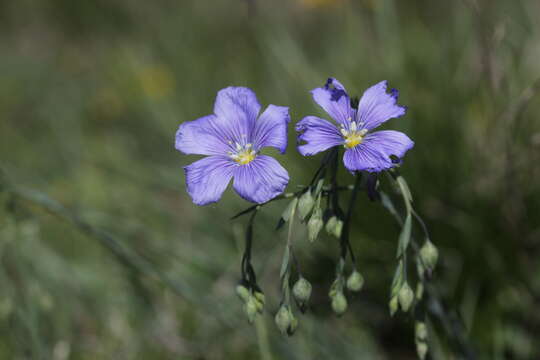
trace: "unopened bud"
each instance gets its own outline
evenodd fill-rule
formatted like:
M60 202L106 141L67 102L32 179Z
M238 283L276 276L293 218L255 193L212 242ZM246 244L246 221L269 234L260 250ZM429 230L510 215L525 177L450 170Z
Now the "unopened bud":
M265 302L265 295L260 291L254 291L253 295L257 301L263 304L264 306Z
M347 309L348 303L347 305L347 300L342 291L339 292L335 293L335 294L332 298L332 300L331 305L333 310L338 316L343 314Z
M303 220L307 217L312 210L315 203L315 202L310 189L308 189L305 193L300 196L298 203L298 209L300 217Z
M360 273L356 270L354 270L349 276L346 283L347 288L351 291L360 291L363 286L364 282L364 279Z
M313 242L317 237L324 224L322 218L321 209L317 207L314 211L307 224L309 240Z
M407 312L410 308L414 300L414 295L413 291L410 286L406 282L401 288L398 294L399 305L404 312Z
M245 302L247 302L248 298L249 298L250 294L249 290L244 286L240 284L236 286L236 293L241 300Z
M250 296L246 303L244 305L244 309L248 319L249 323L253 322L258 312L257 303L256 299L254 297Z
M422 321L418 321L415 325L415 336L418 341L422 341L424 342L427 340L428 332L426 324Z
M392 297L389 303L389 308L391 316L392 316L397 312L398 308L399 305L397 296L393 296L395 297Z
M300 277L293 287L293 294L296 300L300 303L304 303L308 301L311 295L312 289L312 285L305 278L301 277Z
M435 267L437 263L438 259L438 251L431 241L427 240L422 247L420 251L420 256L423 263L428 269L432 271Z
M418 356L421 360L424 360L426 357L428 350L428 346L426 342L420 341L416 343L416 348Z
M279 309L275 316L275 321L276 325L282 334L287 334L288 330L291 325L292 318L289 309L286 305L282 305Z
M287 335L292 336L295 332L298 326L298 321L291 312L290 317L291 315L291 321L290 325L287 330Z
M329 235L332 235L338 238L340 238L343 226L343 221L339 219L339 218L335 216L331 216L328 220L325 227L326 230Z

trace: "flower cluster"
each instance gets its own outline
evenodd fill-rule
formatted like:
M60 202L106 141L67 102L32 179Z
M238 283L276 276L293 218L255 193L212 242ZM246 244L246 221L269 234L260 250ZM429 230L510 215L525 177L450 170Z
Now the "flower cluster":
M425 308L421 306L425 283L429 280L438 258L438 251L430 240L425 225L413 207L411 193L405 180L396 169L402 162L404 156L415 144L406 134L392 130L375 130L389 119L404 116L406 108L397 104L398 90L387 91L387 81L380 82L367 89L359 99L351 98L342 84L331 77L324 85L311 91L313 99L330 117L331 121L315 116L307 116L296 123L298 153L306 157L327 151L310 183L291 193L283 193L289 181L289 174L274 158L262 153L265 148L272 147L284 154L287 146L287 130L290 119L288 107L269 105L261 114L261 106L252 90L242 87L229 87L218 92L212 115L181 124L176 134L176 149L186 154L207 156L185 167L187 191L196 205L205 205L218 201L232 179L235 191L243 198L255 204L232 218L251 213L246 232L246 243L241 265L241 279L236 291L243 303L248 320L252 322L264 311L265 297L257 281L251 254L255 218L258 211L268 202L279 199L290 199L276 227L281 228L288 222L287 243L282 260L280 276L282 298L274 319L277 327L283 334L292 335L300 325L293 306L303 313L309 308L312 286L301 271L294 253L292 236L295 219L305 224L309 241L315 241L323 229L331 236L339 239L340 255L336 265L335 278L328 291L328 296L333 312L339 316L346 312L351 296L363 288L364 278L359 270L350 237L351 222L357 195L361 190L365 190L370 199L379 201L395 218L402 228L398 241L397 266L390 290L389 307L392 316L398 311L414 312L417 319L415 339L419 358L425 359L428 349ZM397 208L391 198L381 189L379 175L384 172L403 200L405 207ZM342 154L343 166L354 176L354 185L339 186L337 174ZM415 221L423 228L425 241L421 247L412 236L412 228ZM410 247L411 242L415 251L416 275L411 276ZM346 211L341 197L342 191L351 191Z
M266 147L274 147L284 154L287 146L287 127L290 120L288 107L270 105L260 114L261 106L252 90L242 87L228 87L218 92L214 108L214 114L181 124L176 134L175 145L176 149L186 154L195 154L208 156L185 167L187 191L196 205L204 205L218 201L232 178L233 187L241 197L251 202L261 204L269 201L282 193L289 182L289 174L274 158L260 153ZM357 104L350 98L342 84L331 77L324 86L311 91L314 101L325 110L335 123L313 116L307 116L296 124L298 134L298 150L303 156L313 155L336 146L343 146L345 150L343 161L346 168L352 172L360 171L379 172L394 167L414 144L404 133L390 130L372 131L387 120L405 115L406 108L397 104L398 91L394 89L387 93L387 82L383 81L367 89Z

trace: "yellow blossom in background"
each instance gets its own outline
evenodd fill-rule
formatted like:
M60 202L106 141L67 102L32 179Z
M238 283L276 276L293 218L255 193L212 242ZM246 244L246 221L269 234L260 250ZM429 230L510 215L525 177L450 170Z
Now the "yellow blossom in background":
M333 6L342 4L345 0L299 0L300 4L305 7L312 8L322 7Z
M150 65L142 68L136 75L143 91L148 97L155 99L160 99L170 94L174 90L175 84L172 72L166 67L162 65Z

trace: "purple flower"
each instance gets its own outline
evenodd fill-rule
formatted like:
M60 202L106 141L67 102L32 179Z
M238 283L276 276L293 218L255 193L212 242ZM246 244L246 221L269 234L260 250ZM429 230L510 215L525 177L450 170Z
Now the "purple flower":
M345 167L351 172L363 170L370 172L379 172L393 167L414 144L406 135L398 131L388 130L371 132L377 127L391 118L399 117L405 114L406 108L397 104L398 92L395 88L387 93L387 81L383 81L371 87L365 91L356 108L351 104L351 100L342 84L335 79L329 78L325 86L311 91L314 100L334 119L338 126L315 116L308 116L297 123L296 129L300 134L297 141L306 143L298 145L299 152L305 156L315 154L338 145L343 145L346 150L343 158Z
M290 119L287 107L271 105L258 117L261 107L253 90L242 87L230 87L219 90L214 107L214 114L181 124L176 134L175 149L187 154L209 155L184 168L186 177L187 191L196 205L204 205L218 201L232 178L235 177L233 187L240 196L249 201L256 203L264 203L282 193L289 180L288 172L273 158L259 153L263 147L274 147L284 154L287 144L287 125Z

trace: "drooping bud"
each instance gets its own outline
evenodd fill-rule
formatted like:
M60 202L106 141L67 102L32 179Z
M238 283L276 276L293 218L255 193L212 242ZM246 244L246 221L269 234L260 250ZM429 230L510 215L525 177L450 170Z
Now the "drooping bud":
M435 267L437 263L438 259L438 251L437 249L431 241L427 240L426 241L420 250L420 256L423 263L428 269L432 271Z
M338 238L340 238L343 226L343 221L339 219L339 218L335 216L331 216L328 220L325 227L326 230L329 235L332 235Z
M250 293L249 291L244 285L240 284L236 286L236 293L241 300L245 302L247 302L248 299L250 295Z
M337 292L336 292L332 298L332 300L331 305L334 312L339 316L343 314L347 309L348 305L347 300L343 293L344 292L339 291Z
M398 302L398 298L399 297L395 296L393 297L392 297L389 303L389 308L391 316L392 316L397 312L399 304Z
M427 326L426 326L425 322L421 321L417 321L415 325L415 336L418 341L422 341L424 342L427 340L428 334Z
M287 334L288 330L291 325L292 319L288 306L282 304L275 316L275 321L276 325L282 334Z
M404 312L407 312L410 308L414 300L414 293L410 286L409 286L407 282L405 282L402 286L398 294L399 305Z
M312 210L315 203L315 201L312 195L310 190L308 189L305 193L300 196L298 203L298 209L301 220L305 220L305 218L309 215Z
M264 307L265 301L265 294L260 291L254 291L253 295L258 302L261 303Z
M426 357L428 351L428 347L427 343L422 341L418 341L416 344L416 348L418 356L421 360L424 360Z
M314 211L307 224L309 240L313 242L317 237L324 224L323 223L321 210L318 206Z
M295 332L298 326L298 321L291 312L290 314L291 318L291 322L290 325L287 330L287 335L292 336Z
M312 286L309 281L302 277L300 277L293 287L293 294L296 300L301 304L306 303L309 299L311 295L312 290Z
M254 297L250 296L244 305L244 310L247 316L248 320L249 323L253 323L254 319L258 312L257 303L256 299Z
M364 282L364 279L362 275L356 270L354 270L349 276L346 282L346 284L347 288L351 291L356 291L354 292L360 291L363 286Z

